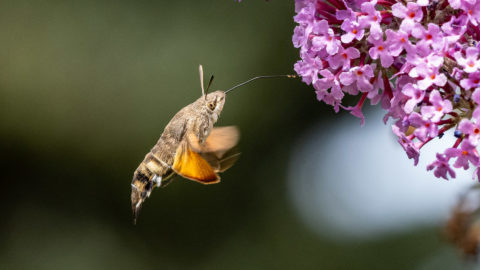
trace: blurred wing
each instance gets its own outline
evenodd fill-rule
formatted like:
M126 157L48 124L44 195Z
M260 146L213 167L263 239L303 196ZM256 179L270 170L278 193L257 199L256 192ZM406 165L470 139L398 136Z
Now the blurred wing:
M216 174L214 170L205 159L193 150L187 140L184 140L179 146L176 153L173 165L173 170L178 174L185 178L199 182L203 184L212 184L220 182L220 177Z
M214 153L201 153L201 156L209 163L216 173L223 172L232 167L234 163L239 159L240 153L235 149L231 149L231 150L227 152L220 158Z
M239 139L239 133L238 129L234 126L227 126L225 127L219 127L213 128L206 140L204 144L200 145L197 137L193 134L189 134L188 137L189 142L195 151L201 153L214 153L220 159L223 155L237 144Z

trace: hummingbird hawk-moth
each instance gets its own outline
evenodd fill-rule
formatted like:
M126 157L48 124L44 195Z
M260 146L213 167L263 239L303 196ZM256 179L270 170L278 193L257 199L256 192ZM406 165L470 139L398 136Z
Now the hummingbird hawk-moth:
M170 183L174 175L179 175L184 178L204 184L214 184L220 182L220 178L218 174L230 168L238 158L239 154L234 148L239 140L239 131L235 126L217 127L212 127L217 121L223 109L227 92L259 78L288 77L296 77L292 75L259 76L237 85L226 91L219 90L211 93L207 93L213 80L212 76L205 92L203 82L203 70L200 64L199 69L201 84L202 96L192 103L184 107L170 120L156 144L145 157L135 171L131 185L132 186L131 199L133 214L135 224L144 199L149 197L154 187L164 187Z

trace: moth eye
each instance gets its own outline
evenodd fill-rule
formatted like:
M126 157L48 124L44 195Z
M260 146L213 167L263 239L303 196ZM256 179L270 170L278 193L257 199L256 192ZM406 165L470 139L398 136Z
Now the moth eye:
M215 108L215 104L213 103L208 103L208 108L213 111Z

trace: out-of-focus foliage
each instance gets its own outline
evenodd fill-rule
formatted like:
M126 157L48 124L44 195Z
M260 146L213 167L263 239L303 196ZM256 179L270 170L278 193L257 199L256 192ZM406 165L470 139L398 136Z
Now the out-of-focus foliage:
M470 189L461 196L452 212L447 224L446 222L445 232L447 239L461 250L466 258L477 260L479 251L478 247L480 242L480 222L478 218L480 207L479 193L478 188L478 184Z
M433 259L440 253L455 258L446 248L436 228L419 228L408 233L370 241L339 243L326 240L306 229L286 196L286 169L294 141L303 131L321 118L333 117L332 113L317 102L311 90L299 81L282 79L259 81L233 93L227 100L219 125L238 125L242 133L240 145L242 156L234 167L222 175L222 183L212 186L204 186L180 178L164 189L155 191L144 206L137 226L132 225L129 192L133 171L158 138L167 122L180 108L193 101L200 95L197 67L201 62L207 75L215 74L214 89L224 89L255 75L291 73L297 53L291 44L294 11L293 2L283 1L144 1L16 1L0 2L0 142L2 171L0 239L0 269L292 269L366 269L377 268L404 269L419 265L427 269L447 263Z

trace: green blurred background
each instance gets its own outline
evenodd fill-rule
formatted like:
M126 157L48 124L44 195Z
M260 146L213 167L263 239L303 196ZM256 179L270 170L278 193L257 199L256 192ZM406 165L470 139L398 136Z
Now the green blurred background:
M0 1L0 139L2 178L0 237L0 269L373 269L430 269L427 260L442 251L455 260L455 254L442 239L438 226L417 228L408 232L373 240L333 241L310 231L299 218L287 194L287 169L292 149L299 135L318 121L336 121L332 109L316 101L313 89L296 80L283 79L258 81L229 96L218 125L237 125L243 134L240 144L242 155L236 165L222 175L222 183L212 186L204 186L179 178L166 188L154 191L142 210L138 224L133 226L130 205L130 183L134 170L159 137L170 118L180 109L200 96L197 64L203 64L206 76L215 75L213 89L225 89L256 75L292 73L298 52L292 45L294 1L245 1L238 3L232 0L199 1L30 1Z

